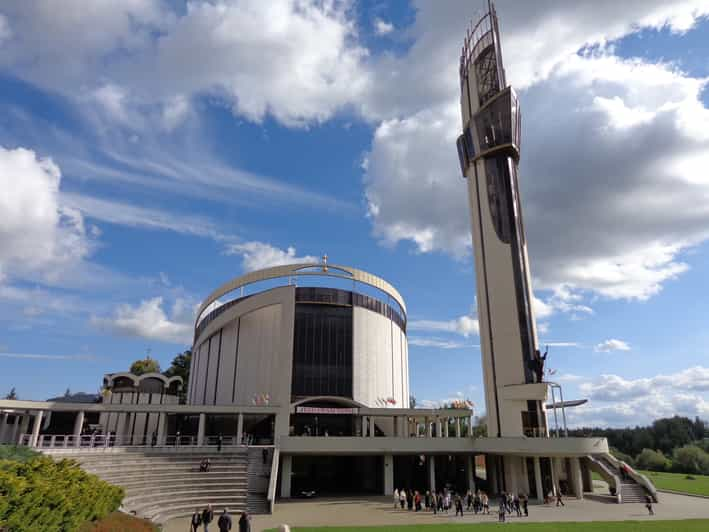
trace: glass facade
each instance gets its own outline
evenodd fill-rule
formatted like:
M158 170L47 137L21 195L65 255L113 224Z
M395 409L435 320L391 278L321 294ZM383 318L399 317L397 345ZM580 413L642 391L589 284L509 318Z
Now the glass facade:
M292 376L292 395L294 400L301 397L326 395L352 398L352 330L353 324L352 307L335 304L311 303L297 303L295 311L293 367ZM321 290L319 289L297 289L300 290ZM349 292L333 290L345 294Z

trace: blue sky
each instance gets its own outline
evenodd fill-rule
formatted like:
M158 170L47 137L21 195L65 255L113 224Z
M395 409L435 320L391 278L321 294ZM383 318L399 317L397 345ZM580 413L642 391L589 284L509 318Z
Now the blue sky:
M96 391L105 372L122 370L149 351L164 366L188 344L195 305L215 287L249 269L328 253L331 262L354 266L384 277L400 290L408 305L411 389L421 403L432 404L462 395L483 408L471 247L464 182L459 174L454 142L459 130L457 63L466 22L476 16L476 2L227 2L95 1L90 8L80 1L26 3L18 0L0 5L0 184L4 187L0 208L0 394L14 386L22 398L41 399L70 390ZM709 96L705 86L709 71L709 5L688 1L667 7L663 2L551 2L516 4L498 1L507 76L519 92L523 108L522 193L541 341L551 344L549 362L568 397L591 399L571 417L574 424L633 424L676 413L709 418L708 294L709 239Z

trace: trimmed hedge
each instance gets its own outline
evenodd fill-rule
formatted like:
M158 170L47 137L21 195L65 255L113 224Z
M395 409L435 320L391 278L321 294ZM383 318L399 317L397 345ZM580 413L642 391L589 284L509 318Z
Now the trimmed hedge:
M74 532L85 522L101 518L119 507L124 495L122 488L111 485L85 472L72 460L63 460L56 462L45 456L38 456L23 462L8 460L0 460L0 527L5 526L10 532L32 532L40 530L44 532Z

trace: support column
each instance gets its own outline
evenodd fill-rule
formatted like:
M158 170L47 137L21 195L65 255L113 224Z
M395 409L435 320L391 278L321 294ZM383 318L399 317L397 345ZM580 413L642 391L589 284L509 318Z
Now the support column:
M426 436L431 439L433 430L432 431L433 425L432 420L427 417L425 418L426 428Z
M461 419L460 417L456 417L455 420L455 425L456 437L459 438L461 437Z
M21 421L21 416L20 416L16 414L14 416L14 420L12 432L10 440L10 442L15 443L19 442L18 441L19 425Z
M26 413L24 414L23 414L21 422L19 426L19 433L17 437L17 440L19 444L23 436L27 433L29 425L30 415Z
M84 423L85 413L84 411L79 411L76 415L73 432L73 444L76 448L80 446L80 441L81 431Z
M428 455L428 462L429 484L429 489L431 492L435 492L436 488L435 460L435 455Z
M466 467L467 481L468 489L474 493L476 489L475 482L475 455L467 455L466 460Z
M400 424L402 437L407 438L410 436L408 428L408 420L407 416L401 416L400 419Z
M550 458L552 479L553 493L556 496L560 488L559 479L560 481L560 476L558 464L559 460L558 458Z
M373 417L371 416L369 416L369 435L370 437L374 437L375 435L375 422Z
M569 477L571 488L573 492L577 499L583 499L583 488L581 472L580 461L578 457L573 457L569 459L570 466Z
M2 417L0 423L0 444L5 442L5 438L8 425L7 424L8 414L3 412Z
M584 492L593 492L593 484L591 471L588 466L588 459L584 460L581 460L581 472L583 483L583 488Z
M238 446L242 444L243 436L243 413L239 413L238 415L237 422L237 436L236 434ZM290 465L290 460L289 463Z
M540 504L543 504L545 496L543 492L542 476L540 462L540 457L536 456L533 458L534 470L535 484L537 499Z
M204 445L205 428L206 422L206 413L200 413L199 416L198 428L197 441L197 445L200 446Z
M384 465L384 495L392 495L394 490L394 469L393 456L390 454L386 454L383 461Z
M41 410L36 412L33 425L33 429L30 444L31 447L37 447L42 422L43 412Z
M280 455L281 471L281 498L291 498L291 488L292 466L292 455Z
M442 438L443 436L443 423L441 419L439 418L438 417L436 421L437 425L437 437Z
M446 417L444 420L444 429L443 434L444 432L444 437L448 438L449 436L449 430L450 418Z
M163 412L159 414L157 425L157 429L156 444L159 446L165 446L166 442L167 413Z

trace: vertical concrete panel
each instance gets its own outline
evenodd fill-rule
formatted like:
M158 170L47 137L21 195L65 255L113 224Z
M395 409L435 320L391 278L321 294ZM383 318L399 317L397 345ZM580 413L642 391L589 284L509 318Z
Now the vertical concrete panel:
M234 373L234 366L236 358L237 324L236 319L222 329L222 342L220 358L220 365L219 374L217 378L217 404L222 405L231 404Z
M197 373L195 383L195 395L193 401L194 404L204 404L205 389L206 383L206 376L209 354L209 346L210 342L209 339L202 343L200 350Z
M207 372L205 380L206 392L206 397L205 404L215 404L215 395L218 377L218 373L220 370L220 344L222 341L222 336L219 330L211 338L211 339Z

